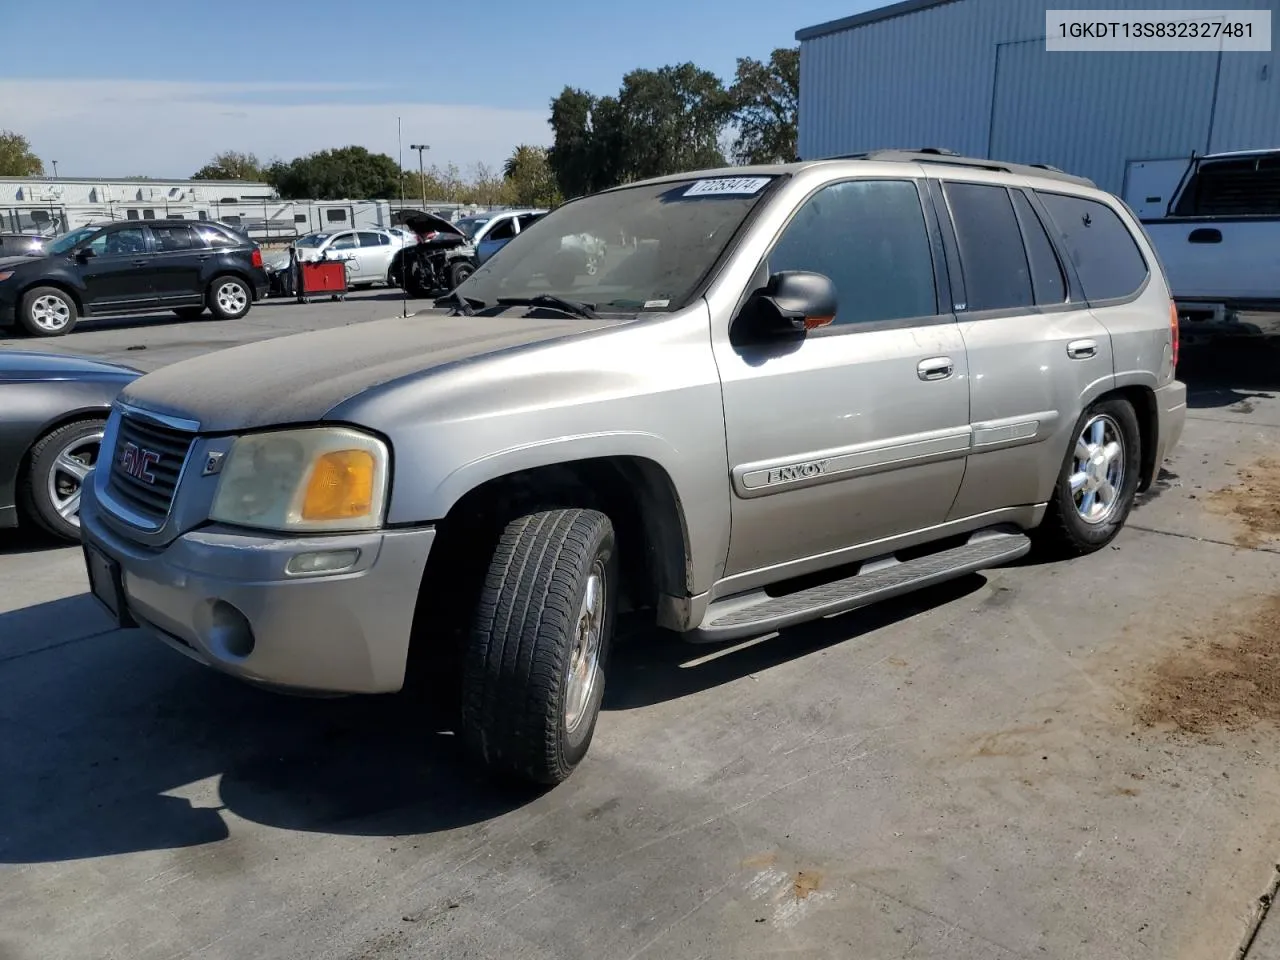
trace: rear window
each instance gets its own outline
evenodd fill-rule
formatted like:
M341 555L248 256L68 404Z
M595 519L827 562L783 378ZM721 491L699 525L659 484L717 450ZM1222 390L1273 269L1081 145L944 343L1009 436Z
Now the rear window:
M955 226L965 284L966 311L979 311L1029 307L1034 303L1030 271L1017 219L1007 190L1001 186L947 182L944 188Z
M1064 303L1067 299L1065 278L1062 267L1044 226L1027 197L1020 191L1012 191L1012 196L1022 230L1031 269L1036 305L1051 305Z
M1174 212L1175 216L1280 216L1280 155L1259 156L1202 162L1198 170L1190 179L1178 199Z
M211 226L198 226L195 233L206 246L217 248L238 246L242 242L228 233Z
M1064 240L1067 253L1076 268L1086 299L1093 301L1126 298L1138 292L1145 282L1150 271L1131 233L1113 209L1103 203L1079 197L1036 191Z

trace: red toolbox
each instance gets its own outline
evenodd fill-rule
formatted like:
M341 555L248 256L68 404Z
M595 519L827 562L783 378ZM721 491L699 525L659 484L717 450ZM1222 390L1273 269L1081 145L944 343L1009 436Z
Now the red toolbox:
M343 261L322 260L310 262L298 262L297 302L308 302L313 296L328 295L334 300L344 299L347 291L347 281L346 266Z

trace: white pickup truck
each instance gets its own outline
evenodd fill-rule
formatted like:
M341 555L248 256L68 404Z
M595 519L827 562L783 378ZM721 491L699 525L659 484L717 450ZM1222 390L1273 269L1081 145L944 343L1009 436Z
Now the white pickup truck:
M1280 337L1280 148L1267 150L1213 154L1192 158L1167 208L1165 216L1141 220L1163 263L1182 321L1182 334L1188 339L1228 336Z

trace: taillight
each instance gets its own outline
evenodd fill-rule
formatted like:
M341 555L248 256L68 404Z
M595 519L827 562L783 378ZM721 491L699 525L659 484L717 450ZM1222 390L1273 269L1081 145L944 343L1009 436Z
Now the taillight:
M263 258L260 248L254 247L251 257L252 267L259 268L263 267ZM1176 344L1175 346L1175 356L1176 354Z
M1177 307L1175 302L1170 301L1170 322L1171 340L1172 368L1176 370L1179 354L1179 319Z

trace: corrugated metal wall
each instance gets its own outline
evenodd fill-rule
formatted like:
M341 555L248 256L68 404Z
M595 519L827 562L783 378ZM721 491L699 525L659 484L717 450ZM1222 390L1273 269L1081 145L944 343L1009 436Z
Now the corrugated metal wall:
M1044 4L1021 0L958 0L952 3L802 41L799 154L808 159L887 147L939 146L974 156L993 156L1012 161L1049 163L1092 178L1105 188L1119 193L1128 160L1185 156L1198 152L1280 146L1280 45L1265 53L1047 53L1044 48ZM1280 30L1280 0L1160 0L1107 0L1110 9L1271 9L1274 30ZM1098 9L1097 0L1052 0L1053 8Z

